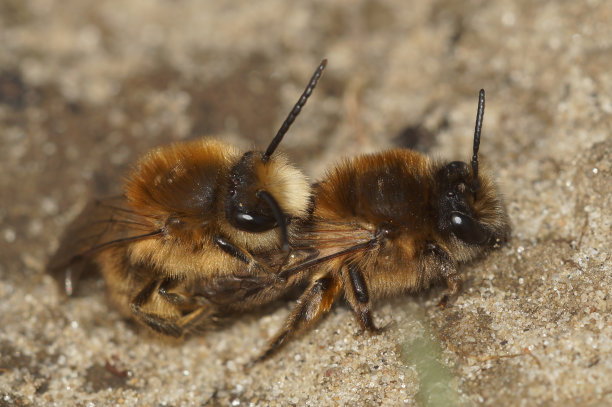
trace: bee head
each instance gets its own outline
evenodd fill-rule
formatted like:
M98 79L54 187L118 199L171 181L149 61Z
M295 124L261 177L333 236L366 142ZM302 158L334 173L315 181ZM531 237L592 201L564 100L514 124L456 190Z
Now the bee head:
M471 165L460 161L450 162L439 169L436 175L439 201L438 227L441 231L452 234L458 239L466 244L480 246L492 246L503 242L508 238L509 228L507 219L500 196L495 187L494 183L485 175L479 174L478 154L484 110L485 91L481 90L479 96L478 110L474 136L473 153Z
M302 216L306 214L309 202L310 188L307 180L304 174L289 164L284 156L275 153L276 149L294 121L301 111L316 85L327 63L325 58L315 71L303 93L281 126L276 135L263 153L252 151L245 153L231 170L226 202L226 216L231 225L241 230L254 233L262 233L279 226L284 249L288 249L288 242L287 223L290 218Z
M309 202L310 189L307 178L301 171L290 165L284 156L276 155L272 159L262 160L262 153L251 151L244 154L231 170L225 209L227 219L231 225L241 230L254 233L261 233L280 226L282 234L289 219L302 216L306 213Z

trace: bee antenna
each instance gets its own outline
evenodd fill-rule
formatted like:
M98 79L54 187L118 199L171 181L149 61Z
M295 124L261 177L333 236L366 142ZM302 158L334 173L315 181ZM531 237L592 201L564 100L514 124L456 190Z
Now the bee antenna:
M274 152L282 140L284 136L298 115L312 93L325 68L327 63L327 59L323 59L311 78L307 86L298 101L290 112L278 131L276 135L269 145L262 158L263 163L264 162L268 161L270 157Z
M288 238L287 223L286 218L282 210L277 202L274 198L268 191L264 190L259 190L257 195L262 198L271 209L274 217L276 220L281 232L282 250L286 253L289 249L289 243Z
M483 120L485 105L485 92L482 88L479 93L479 97L477 115L475 127L473 146L473 154L471 162L473 175L473 184L472 189L474 193L479 189L478 174L478 154Z

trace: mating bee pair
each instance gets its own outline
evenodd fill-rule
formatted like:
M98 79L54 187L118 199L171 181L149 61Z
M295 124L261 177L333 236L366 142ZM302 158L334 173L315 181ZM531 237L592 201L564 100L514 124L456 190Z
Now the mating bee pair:
M93 262L104 276L110 298L120 311L162 334L174 337L209 326L218 318L276 300L297 285L306 287L292 312L262 357L270 355L294 333L315 323L342 294L364 330L377 331L372 314L372 304L377 298L424 289L436 280L445 280L449 288L443 302L459 292L461 281L458 266L506 240L510 226L499 194L490 178L479 171L478 152L484 109L484 91L480 92L471 164L460 162L441 163L415 151L399 149L352 158L339 163L312 187L304 174L275 150L316 86L327 62L323 60L310 82L265 152L253 151L242 153L232 146L210 138L158 148L143 156L127 180L123 197L95 201L74 221L47 269L58 278L69 296L80 276Z

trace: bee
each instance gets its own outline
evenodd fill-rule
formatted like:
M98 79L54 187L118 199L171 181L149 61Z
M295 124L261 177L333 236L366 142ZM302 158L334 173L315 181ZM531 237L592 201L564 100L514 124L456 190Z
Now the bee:
M410 292L418 292L438 280L444 280L449 288L439 303L444 306L458 294L461 284L459 265L469 261L506 241L510 232L509 221L500 195L491 177L479 170L478 154L485 104L485 91L480 90L471 164L459 161L441 162L409 149L394 149L379 153L360 156L340 162L313 188L314 207L311 217L301 225L291 247L298 253L302 250L314 250L310 258L297 264L290 264L280 272L278 286L284 288L304 282L308 285L283 325L259 360L271 355L295 333L313 325L332 305L341 294L347 301L364 331L380 332L373 318L372 303L379 298ZM263 287L269 291L281 288Z
M272 253L289 253L289 239L300 219L305 218L311 205L311 188L306 176L282 155L274 152L310 97L327 63L324 59L314 73L304 91L265 151L250 151L243 153L227 143L207 138L158 148L145 155L127 178L123 196L93 201L68 228L56 254L51 259L46 269L59 280L67 295L72 295L82 274L91 270L92 262L104 277L110 299L123 315L130 317L164 335L179 337L212 321L222 304L227 308L233 308L222 300L227 292L239 293L255 283L257 287L278 279L277 272L263 262ZM236 307L248 305L247 300Z

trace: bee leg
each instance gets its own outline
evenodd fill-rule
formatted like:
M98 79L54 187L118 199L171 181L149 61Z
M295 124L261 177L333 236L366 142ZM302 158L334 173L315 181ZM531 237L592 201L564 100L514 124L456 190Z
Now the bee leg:
M176 325L180 327L183 332L189 332L203 325L202 321L207 321L209 322L214 321L214 308L205 303L201 303L203 304L182 317L177 321Z
M265 352L252 363L264 360L276 352L287 340L292 334L304 329L316 322L322 315L330 309L336 298L342 286L340 279L329 275L315 279L300 297L296 305L280 330L269 344Z
M193 300L189 297L182 294L177 293L173 292L168 292L177 286L180 280L173 278L167 278L162 281L157 290L158 294L165 300L169 303L174 305L181 306L189 305L193 304Z
M461 287L462 280L455 263L447 251L435 243L427 243L425 250L426 251L422 265L424 275L432 275L436 274L444 279L447 285L447 290L440 300L438 306L443 308L455 300Z
M439 307L444 308L448 306L448 304L453 302L457 297L460 290L462 284L462 280L459 274L455 273L456 274L451 274L445 277L448 289L446 293L443 295L438 304Z
M181 293L169 292L179 284L181 280L174 278L166 278L158 287L158 293L164 300L173 305L179 310L188 312L177 320L175 325L184 332L190 330L194 327L200 324L203 319L208 318L212 318L212 308L210 303L202 296L186 295Z
M377 328L374 322L371 307L371 300L365 279L359 267L355 264L351 264L343 269L343 276L345 280L345 296L347 301L355 313L363 330L373 333L381 333L385 328Z
M251 265L258 268L262 270L271 277L275 280L279 281L283 281L277 274L273 272L253 258L249 253L235 245L219 235L214 235L213 240L218 247L223 251L248 265Z
M177 338L183 335L183 329L173 322L160 316L143 311L142 308L151 298L160 281L156 280L152 280L140 291L132 301L130 305L132 312L137 319L159 333Z

